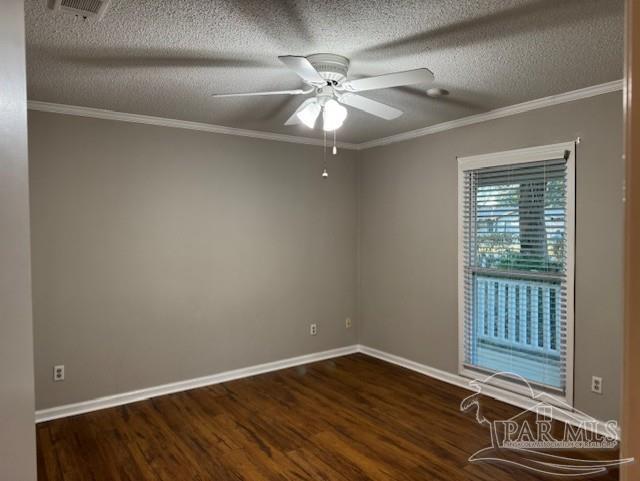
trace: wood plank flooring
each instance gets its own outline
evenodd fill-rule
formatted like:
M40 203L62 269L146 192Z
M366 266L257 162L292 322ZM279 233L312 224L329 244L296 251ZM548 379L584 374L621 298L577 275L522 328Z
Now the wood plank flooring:
M553 479L504 464L469 463L468 458L472 453L490 444L489 431L475 421L473 413L460 413L460 401L469 395L467 391L361 354L344 357L213 386L160 397L115 408L39 424L37 428L39 481L152 481L255 481L259 480L292 481L322 480L331 481L375 480L380 481L475 480L484 481ZM490 399L483 399L483 410L488 418L505 419L517 413L517 409ZM595 479L617 480L617 469ZM614 457L617 453L607 452L606 457Z

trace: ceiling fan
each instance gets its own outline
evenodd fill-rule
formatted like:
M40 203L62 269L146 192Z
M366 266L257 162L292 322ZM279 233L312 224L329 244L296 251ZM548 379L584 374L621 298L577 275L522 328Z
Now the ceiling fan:
M275 95L315 95L303 102L285 123L285 125L303 124L313 129L321 112L323 119L323 131L334 131L341 127L347 115L347 110L343 104L360 110L386 120L392 120L402 115L402 111L393 107L357 94L359 92L416 84L433 82L434 76L430 70L423 68L352 80L346 79L350 60L337 54L320 53L308 56L279 56L279 60L299 76L307 86L303 88L290 90L240 93L212 94L213 97L229 97Z

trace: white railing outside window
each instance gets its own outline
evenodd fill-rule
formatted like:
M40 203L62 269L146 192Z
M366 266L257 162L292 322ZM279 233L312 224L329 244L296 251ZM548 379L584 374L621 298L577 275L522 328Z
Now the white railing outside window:
M560 346L561 332L559 319L561 318L560 305L561 289L559 283L551 282L511 279L478 275L474 277L475 294L474 317L476 322L471 364L494 371L501 371L507 366L517 365L519 374L537 383L561 388L561 378L558 374L561 355Z

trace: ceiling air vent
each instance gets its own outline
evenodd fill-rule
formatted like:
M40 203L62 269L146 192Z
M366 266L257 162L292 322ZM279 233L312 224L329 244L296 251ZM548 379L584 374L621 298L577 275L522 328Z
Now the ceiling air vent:
M85 19L100 20L104 14L111 0L53 0L52 9L72 14Z

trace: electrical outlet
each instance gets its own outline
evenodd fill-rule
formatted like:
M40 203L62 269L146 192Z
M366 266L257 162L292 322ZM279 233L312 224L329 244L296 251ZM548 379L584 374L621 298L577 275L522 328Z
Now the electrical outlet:
M591 391L597 394L602 394L602 378L597 376L593 376L592 378L591 387Z
M352 327L352 322L351 318L346 318L345 323L345 327L348 329Z
M312 323L311 325L310 323L310 335L313 336L317 335L318 327L316 323Z
M53 369L53 381L55 382L64 381L65 377L65 366L63 365L55 365Z

